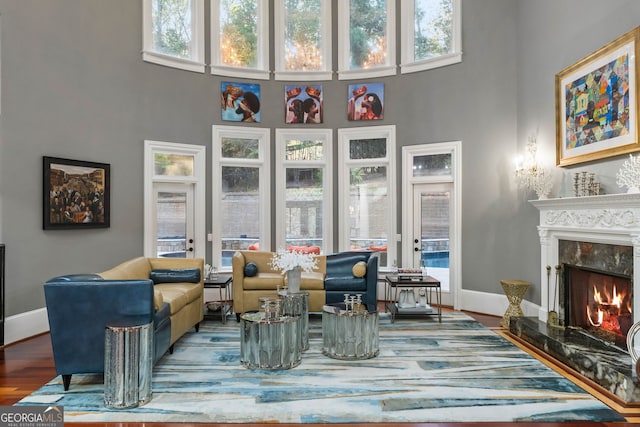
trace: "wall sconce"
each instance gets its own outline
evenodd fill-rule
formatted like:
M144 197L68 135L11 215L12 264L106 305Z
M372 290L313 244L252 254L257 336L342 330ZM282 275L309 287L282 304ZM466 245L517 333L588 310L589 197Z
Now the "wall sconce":
M525 157L517 160L515 174L519 186L531 189L535 191L539 199L546 199L552 187L552 178L551 173L539 164L537 160L537 144L535 136L529 136L525 151Z

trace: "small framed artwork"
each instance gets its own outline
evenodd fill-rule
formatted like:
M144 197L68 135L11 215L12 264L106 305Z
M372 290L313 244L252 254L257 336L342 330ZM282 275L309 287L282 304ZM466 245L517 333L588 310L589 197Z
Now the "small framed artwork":
M384 113L384 83L374 83L372 84L357 84L349 85L348 90L348 120L354 121L361 120L379 120L383 119Z
M70 229L93 228L108 228L110 224L110 165L108 164L51 157L44 156L43 161L43 229Z
M556 165L563 166L596 160L640 150L638 139L638 71L640 31L639 26L557 74L555 79L556 93Z
M247 122L260 122L260 100L261 96L259 84L250 83L228 82L221 82L221 102L222 120L228 121Z
M289 124L302 123L323 123L323 94L322 85L316 86L285 86L285 123Z

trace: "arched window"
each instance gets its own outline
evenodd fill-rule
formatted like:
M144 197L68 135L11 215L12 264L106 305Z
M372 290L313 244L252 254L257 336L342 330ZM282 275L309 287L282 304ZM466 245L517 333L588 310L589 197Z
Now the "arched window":
M275 50L276 57L275 64L275 80L293 80L297 81L320 80L331 80L332 76L331 32L331 0L276 0L274 4Z
M204 72L205 68L204 59L204 0L143 0L143 60L158 64L198 72Z
M211 2L211 73L220 75L268 80L270 76L269 67L269 2L262 0L219 0Z
M402 55L401 73L410 73L453 64L461 61L461 35L460 0L405 0L402 9Z

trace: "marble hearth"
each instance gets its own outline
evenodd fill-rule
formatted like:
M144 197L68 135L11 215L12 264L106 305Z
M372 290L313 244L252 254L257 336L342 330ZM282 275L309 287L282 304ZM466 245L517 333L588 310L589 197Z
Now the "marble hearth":
M562 284L555 290L553 274L549 288L548 269L555 271L556 266L562 266L570 258L570 264L583 265L617 273L622 271L631 277L634 295L632 309L633 323L640 320L640 194L617 194L586 197L540 200L530 202L540 210L539 232L541 252L540 278L541 290L541 303L538 318L525 318L513 319L510 328L511 333L597 384L626 406L640 406L640 383L634 374L631 358L624 345L616 345L593 336L580 328L547 325L548 312L557 310L560 326L564 326L564 308L560 300L556 305L551 302L562 299L561 293ZM597 248L589 257L579 250L567 253L571 246Z

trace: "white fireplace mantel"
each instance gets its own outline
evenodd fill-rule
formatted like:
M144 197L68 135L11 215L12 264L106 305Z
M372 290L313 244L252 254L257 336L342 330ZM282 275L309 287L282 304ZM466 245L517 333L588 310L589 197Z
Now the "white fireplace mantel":
M558 240L565 240L633 246L634 261L633 266L633 277L634 295L640 296L640 194L612 194L595 196L534 200L530 201L540 212L538 229L541 248L541 307L539 313L539 320L547 322L549 308L547 267L553 268L559 264L558 249ZM635 322L640 318L640 297L635 297L633 310Z

